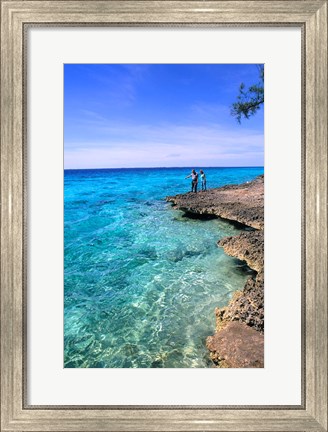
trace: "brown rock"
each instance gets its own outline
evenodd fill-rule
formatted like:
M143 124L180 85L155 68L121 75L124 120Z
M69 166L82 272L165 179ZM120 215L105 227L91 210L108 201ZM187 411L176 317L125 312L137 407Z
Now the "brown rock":
M216 314L216 323L217 331L226 326L226 324L232 321L239 321L243 322L254 329L264 334L264 284L263 271L257 274L255 279L251 277L248 279L243 290L235 292L233 297L227 306L221 309L217 308L215 312Z
M262 368L264 365L264 336L241 322L231 322L223 329L218 332L213 336L207 337L207 346L211 353L211 358L217 365L232 368Z
M253 231L251 232L246 232L234 237L227 237L219 241L218 245L223 247L224 251L229 255L245 261L253 269L258 272L255 278L249 278L246 283L243 291L236 293L227 307L221 309L216 311L217 323L217 328L222 328L226 322L237 320L243 322L257 330L264 333L264 235L263 231Z
M226 307L216 310L216 334L207 338L207 345L210 351L213 362L219 367L263 367L264 297L264 176L259 176L254 181L238 185L231 185L198 193L190 193L165 198L179 209L194 217L205 218L216 216L243 224L256 229L251 231L246 231L237 236L222 238L217 244L224 248L225 253L244 261L257 273L256 277L249 277L242 291L235 292L233 298Z
M195 193L191 192L174 196L167 197L166 200L187 213L202 215L213 215L249 226L258 229L263 229L264 225L264 176L258 176L255 180L239 185L230 185L219 188L210 189L207 191Z
M253 269L258 272L262 271L264 264L264 231L247 231L249 232L244 232L237 236L226 237L218 241L219 246L223 247L224 251L227 255L233 256L241 260L246 261L249 267Z

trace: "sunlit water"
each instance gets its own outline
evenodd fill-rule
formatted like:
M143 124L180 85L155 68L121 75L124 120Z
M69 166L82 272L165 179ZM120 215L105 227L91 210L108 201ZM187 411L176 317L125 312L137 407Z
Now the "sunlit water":
M235 290L242 288L251 271L239 261L226 255L216 245L217 240L225 236L238 234L241 229L219 219L203 221L188 218L165 202L165 196L189 191L190 181L184 179L191 169L170 169L82 170L65 171L65 258L64 361L65 367L114 368L211 367L204 339L215 330L214 307L226 305ZM208 180L208 188L247 181L263 173L263 168L207 168L206 172Z

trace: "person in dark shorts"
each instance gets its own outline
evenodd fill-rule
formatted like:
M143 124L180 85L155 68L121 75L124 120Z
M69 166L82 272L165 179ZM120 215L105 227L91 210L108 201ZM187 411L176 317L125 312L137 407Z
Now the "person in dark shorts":
M186 179L191 177L192 179L191 187L191 191L196 193L197 192L198 178L198 173L197 173L194 168L191 172L191 174L186 177Z
M206 191L207 190L206 187L206 176L203 170L200 170L201 179L202 183L202 191Z

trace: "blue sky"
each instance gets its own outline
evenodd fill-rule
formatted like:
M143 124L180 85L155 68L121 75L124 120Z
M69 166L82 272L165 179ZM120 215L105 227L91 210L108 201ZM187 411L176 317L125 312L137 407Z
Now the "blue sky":
M240 83L244 82L246 86L259 82L257 65L219 65L127 64L66 64L64 70L64 169L91 168L150 167L231 166L264 166L264 121L263 108L254 116L240 124L230 114L230 108L237 96Z

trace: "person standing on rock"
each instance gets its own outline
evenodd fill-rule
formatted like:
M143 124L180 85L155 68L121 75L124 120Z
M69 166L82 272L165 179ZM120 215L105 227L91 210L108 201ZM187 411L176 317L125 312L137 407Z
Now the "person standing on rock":
M186 179L191 177L192 179L191 187L191 191L196 193L197 192L198 178L198 173L197 173L194 168L191 172L191 174L186 177Z
M206 191L206 178L205 174L203 170L200 170L200 172L202 183L202 191Z

